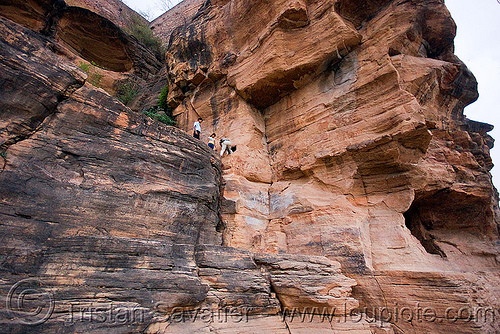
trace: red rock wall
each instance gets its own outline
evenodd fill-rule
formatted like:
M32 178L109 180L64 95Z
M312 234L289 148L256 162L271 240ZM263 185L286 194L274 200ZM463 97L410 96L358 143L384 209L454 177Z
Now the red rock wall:
M139 20L147 24L147 20L128 7L123 1L119 0L64 0L68 5L87 9L111 21L122 28L128 28L134 20Z
M342 274L339 263L320 256L304 256L289 254L258 254L239 249L222 246L221 195L221 164L205 144L176 128L163 125L131 110L103 90L88 83L88 76L75 62L77 47L90 40L106 40L117 34L126 38L111 45L99 44L101 49L78 50L88 57L131 42L121 30L97 14L59 3L60 8L53 13L46 8L44 13L57 18L56 24L40 30L32 25L22 26L6 18L0 18L0 109L2 117L0 131L0 228L1 290L0 327L10 333L46 333L159 332L170 326L169 313L178 306L188 310L198 307L207 309L240 308L246 316L276 315L283 306L353 308L360 304L352 295L352 288L356 282ZM130 310L140 317L119 320L115 317L120 310ZM150 52L140 47L135 50L134 59L148 60ZM286 326L275 316L270 323L283 330ZM38 311L29 313L32 300L41 304ZM129 63L123 58L113 70L118 71ZM266 328L267 322L257 321L251 328ZM31 304L23 302L27 293ZM51 296L50 300L36 298L44 296ZM73 14L72 25L67 18Z
M456 27L442 1L380 2L328 1L232 1L213 4L204 9L192 23L173 34L168 54L171 85L170 101L181 126L188 132L197 116L204 117L203 139L213 132L231 139L238 149L233 155L223 158L225 187L224 243L229 246L264 252L321 255L342 262L343 270L358 281L356 297L368 305L383 305L389 299L413 304L424 299L433 307L438 307L444 299L460 295L466 305L477 298L473 287L483 275L491 279L498 271L498 195L491 182L489 150L493 142L487 133L491 126L466 119L462 109L477 98L477 83L468 69L452 52ZM422 325L418 332L466 332L472 328L439 327L435 323ZM438 297L431 292L435 288L447 291L448 280L453 278L461 288ZM394 279L406 276L404 289L393 288ZM436 277L432 284L419 282L420 277ZM499 295L487 283L489 292L496 301ZM415 296L414 290L422 284L424 290Z
M330 333L498 333L498 322L446 318L461 309L469 312L480 307L499 309L498 195L491 182L491 126L466 119L462 109L477 98L476 79L453 53L455 26L442 1L393 1L239 0L183 3L155 23L156 34L171 41L163 69L145 48L124 33L116 22L86 9L66 6L62 1L32 0L1 5L0 34L0 142L1 304L10 307L8 291L23 278L36 277L51 289L56 303L49 319L36 327L23 324L23 313L0 309L0 325L11 333L69 333L136 332L157 333L226 332L299 333L313 330ZM169 102L181 130L159 124L127 108L103 90L89 85L87 76L75 63L76 58L104 59L109 55L110 72L129 70L142 79L143 89L159 90L169 82ZM184 310L242 308L248 317L244 322L173 321L169 317L177 306ZM131 322L90 321L81 313L72 315L69 308L106 309L111 305L141 311L145 319ZM230 137L238 150L220 161L205 145L210 133ZM328 321L293 321L286 312L292 307L303 313L307 309L320 314L324 308L342 310ZM202 142L190 136L193 121L202 116ZM186 18L178 28L165 18L180 12ZM347 319L352 309L363 312L366 321ZM401 310L416 312L411 319L401 317Z

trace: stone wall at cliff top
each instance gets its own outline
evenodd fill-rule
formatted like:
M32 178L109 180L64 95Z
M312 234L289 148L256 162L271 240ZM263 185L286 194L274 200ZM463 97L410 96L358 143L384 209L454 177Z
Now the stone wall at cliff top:
M174 29L190 22L192 18L203 4L205 0L183 0L175 6L162 15L155 19L150 23L150 27L155 35L162 39L162 40L168 46L170 36Z

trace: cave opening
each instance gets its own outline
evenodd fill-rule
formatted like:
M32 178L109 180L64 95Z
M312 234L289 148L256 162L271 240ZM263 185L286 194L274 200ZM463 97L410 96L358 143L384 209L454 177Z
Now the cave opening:
M444 236L456 234L465 231L478 235L488 234L491 230L491 224L493 217L493 213L489 202L486 197L474 196L464 192L447 189L443 189L439 191L416 193L415 198L409 209L404 214L405 224L413 236L417 238L428 253L439 255L443 258L447 257L445 253L438 243L450 243L449 241L442 239Z
M421 244L427 252L427 253L439 255L444 258L446 258L446 255L442 249L436 244L434 236L431 232L433 228L433 224L429 221L423 220L420 214L420 211L425 210L429 210L429 208L424 206L418 201L414 201L411 206L409 210L404 213L405 223L406 227L410 230L411 234L419 240Z
M94 62L100 67L104 69L116 72L125 72L130 71L133 67L133 62L129 54L128 46L130 43L120 28L110 21L86 9L75 7L68 7L58 23L58 28L56 34L57 38L63 41L84 59L90 62Z

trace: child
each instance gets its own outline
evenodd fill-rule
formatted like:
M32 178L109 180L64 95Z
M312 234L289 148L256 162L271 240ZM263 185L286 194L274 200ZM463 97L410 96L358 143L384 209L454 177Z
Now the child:
M215 147L215 142L216 134L214 133L212 133L210 137L208 139L208 145L213 151Z

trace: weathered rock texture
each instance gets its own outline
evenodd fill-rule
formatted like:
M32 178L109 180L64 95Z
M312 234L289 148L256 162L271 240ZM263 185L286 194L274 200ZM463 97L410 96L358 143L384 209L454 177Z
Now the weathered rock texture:
M223 226L220 215L221 167L219 159L204 144L178 129L161 125L130 110L106 92L87 83L87 74L74 64L75 48L68 48L68 36L79 42L79 29L89 28L83 19L105 20L93 13L62 5L64 15L75 15L74 24L65 26L61 18L56 34L44 34L24 27L6 18L0 18L1 54L0 96L1 126L0 216L1 226L1 299L0 322L3 330L12 333L99 333L112 331L118 333L153 332L169 325L168 316L176 307L217 309L228 307L245 309L245 316L276 315L283 307L343 307L350 311L360 303L352 297L352 288L356 282L342 274L340 264L325 257L308 257L296 255L255 254L244 250L222 246ZM37 278L53 295L53 310L44 303L40 312L29 313L35 306L26 302L18 303L26 292L32 299L31 290L12 290L13 284L27 278ZM102 41L109 37L111 27L121 34L117 27L107 24L100 27L95 24L94 37L103 32ZM125 318L119 316L120 310L131 310L131 314ZM33 326L47 313L50 317L44 323ZM271 322L283 327L276 316Z
M208 333L299 333L315 331L325 333L494 333L500 331L498 195L490 179L491 126L465 119L462 109L477 98L476 79L453 53L454 24L442 1L219 0L183 3L153 23L154 32L170 43L163 68L151 52L121 29L119 6L92 1L33 0L0 3L0 142L1 304L10 307L24 295L12 296L12 285L24 278L37 277L54 296L54 311L43 325L26 326L44 312L30 314L0 309L1 328L10 333ZM77 64L78 59L97 62L114 75L131 74L156 92L169 82L169 102L181 130L159 124L132 111L102 89L95 88ZM231 138L238 151L220 160L204 143L210 133ZM202 142L189 136L193 120L204 117ZM136 100L136 109L151 102L152 94ZM229 309L231 319L212 318L214 313ZM36 306L20 303L32 312Z
M2 115L16 115L16 119L2 118L7 122L2 137L11 139L3 143L5 156L1 173L2 269L2 300L6 295L8 285L26 276L34 276L57 288L53 296L57 302L53 321L39 327L20 327L3 319L2 327L17 332L54 332L63 324L57 320L59 312L67 321L69 302L102 304L114 301L116 305L134 305L148 310L144 315L148 320L156 302L164 300L185 305L204 298L208 289L194 272L194 252L197 244L219 244L221 237L217 232L220 170L219 163L211 157L206 147L175 128L161 126L132 112L106 93L84 83L84 73L46 47L44 39L12 22L2 19L2 48L2 93L0 100ZM24 99L5 93L8 81L22 89ZM82 323L67 323L69 332L82 331ZM89 322L87 332L103 325ZM24 82L31 84L24 89L18 86ZM174 285L180 286L172 293L168 293ZM42 95L35 88L44 89ZM17 78L9 77L15 71ZM15 108L10 105L17 100ZM47 59L36 55L47 55Z
M123 31L117 24L125 24L123 17L111 16L112 21L89 10L87 4L92 1L70 1L68 4L62 0L15 0L0 4L0 12L3 17L10 19L45 36L53 38L63 46L67 46L72 54L69 58L81 57L89 62L93 62L106 69L116 72L131 72L144 79L150 78L160 70L161 65L154 55L134 38ZM59 50L55 52L64 52Z
M133 24L135 20L139 20L145 23L149 22L130 8L122 0L64 0L68 5L87 9L109 20L120 27L127 29Z
M476 80L466 67L453 53L455 25L442 1L243 1L233 0L205 3L192 20L171 34L168 56L171 84L170 100L181 126L188 132L197 116L205 118L203 138L214 132L230 138L239 150L223 159L225 187L223 206L224 244L256 252L289 253L317 255L340 261L344 271L358 282L355 296L366 306L414 305L419 302L442 311L443 306L488 305L498 309L498 290L490 283L498 273L500 259L498 244L498 197L489 173L492 166L489 151L494 141L487 133L493 127L465 119L462 109L477 98ZM466 324L461 326L444 322L394 324L404 332L489 332L495 325ZM485 301L478 295L490 295Z

